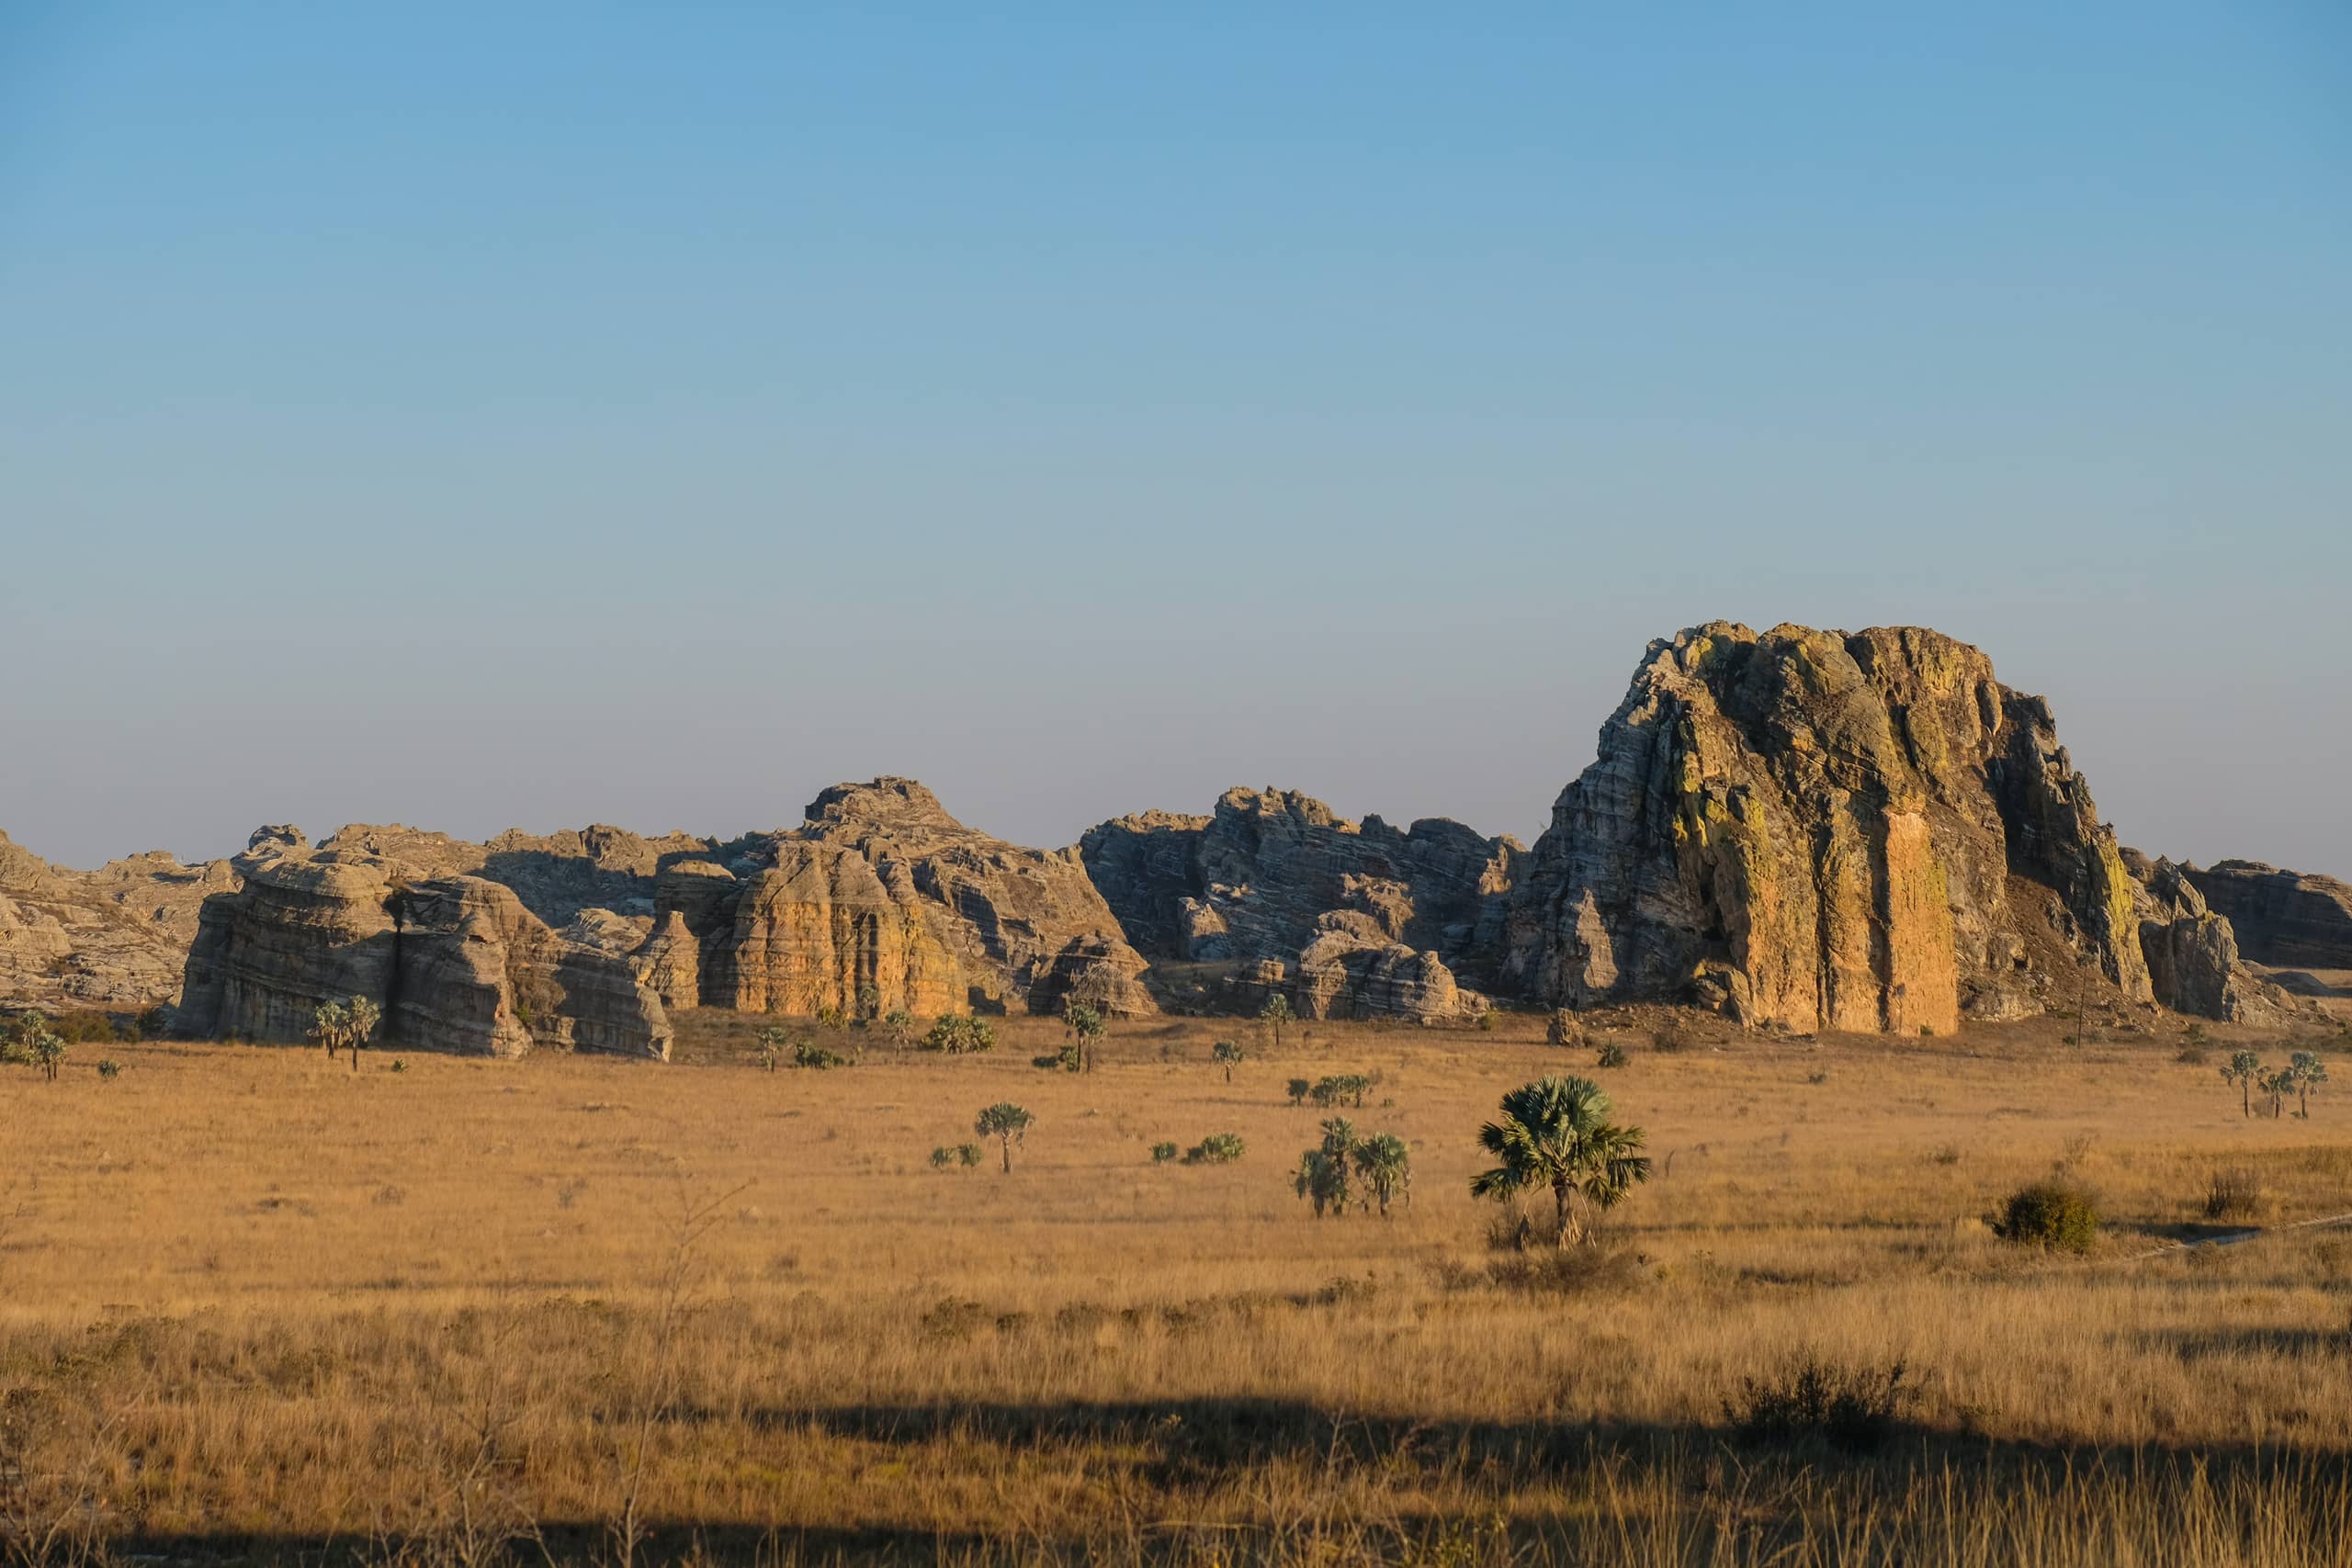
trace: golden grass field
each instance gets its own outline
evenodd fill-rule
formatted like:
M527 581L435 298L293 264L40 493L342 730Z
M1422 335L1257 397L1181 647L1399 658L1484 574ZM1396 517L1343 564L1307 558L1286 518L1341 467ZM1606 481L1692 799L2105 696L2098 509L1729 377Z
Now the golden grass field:
M1541 1016L1507 1014L1491 1032L1294 1025L1279 1051L1241 1021L1153 1020L1115 1026L1095 1072L1073 1077L1028 1065L1060 1042L1053 1021L1001 1020L994 1054L948 1059L872 1042L858 1066L763 1073L743 1055L758 1020L687 1014L676 1064L544 1056L514 1064L370 1053L357 1075L306 1048L159 1043L76 1047L59 1081L0 1071L0 1556L192 1560L1282 1562L2352 1562L2352 1229L2283 1226L2352 1210L2352 1054L2327 1039L2338 1082L2299 1117L2247 1119L2211 1066L2181 1063L2181 1024L2109 1019L2097 1043L2062 1046L2051 1022L1928 1040L1768 1040L1706 1026L1684 1051L1652 1049L1650 1017L1615 1015L1626 1066L1544 1044ZM1487 1245L1497 1209L1468 1198L1478 1128L1506 1088L1561 1069L1598 1077L1648 1135L1659 1167L1574 1267L1551 1271ZM1724 1401L1803 1354L1855 1370L1903 1363L1912 1396L1882 1450L1744 1446L1730 1435ZM1392 1216L1314 1220L1287 1180L1319 1114L1288 1103L1284 1080L1350 1070L1381 1075L1353 1122L1410 1142L1413 1201ZM2110 1226L2087 1261L2020 1251L1981 1227L1999 1195L2063 1164L2100 1199ZM977 1110L1010 1099L1037 1113L1012 1168L932 1168L930 1150L970 1140ZM2259 1239L2142 1256L2204 1233L2207 1181L2223 1168L2257 1172ZM1231 1166L1154 1166L1148 1147L1226 1131L1249 1145ZM1251 1050L1229 1084L1208 1056L1220 1037Z

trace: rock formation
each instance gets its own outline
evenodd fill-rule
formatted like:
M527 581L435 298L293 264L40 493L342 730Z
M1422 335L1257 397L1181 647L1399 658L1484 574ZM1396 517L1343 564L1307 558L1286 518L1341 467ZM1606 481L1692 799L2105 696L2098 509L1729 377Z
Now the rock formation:
M2352 886L2335 878L2281 870L2256 862L2226 859L2203 871L2190 865L2180 868L2182 876L2195 886L2213 910L2230 920L2245 955L2260 964L2328 970L2352 970Z
M1139 979L1144 961L1129 945L1075 852L1042 852L1008 844L958 823L922 785L901 778L826 789L808 807L802 829L750 839L730 866L695 862L673 867L662 878L656 907L694 936L705 1005L805 1014L831 1005L851 1012L904 1008L920 1015L965 1010L1050 1012L1074 994L1121 1015L1158 1010Z
M57 1009L86 1007L131 1011L172 1002L178 997L183 964L206 897L235 888L237 875L226 861L188 866L163 851L136 855L85 874L52 865L0 835L0 1000Z
M779 1013L1056 1010L1073 994L1123 1014L1154 1010L1138 977L1143 968L1073 852L1020 850L960 825L911 780L885 779L825 791L800 829L720 841L679 835L650 840L609 827L537 838L510 832L481 845L397 826L348 826L314 849L294 829L264 829L233 864L236 889L209 901L187 956L182 1032L266 1039L300 1038L321 1001L366 994L386 1008L388 1040L466 1053L513 1055L536 1045L667 1055L670 1010L707 1005Z
M1079 846L1089 873L1136 946L1159 959L1229 967L1251 989L1288 983L1307 1017L1401 1017L1426 1021L1473 1015L1488 1005L1485 996L1457 982L1457 970L1484 981L1499 943L1514 868L1524 852L1510 839L1487 839L1453 821L1428 818L1401 832L1375 816L1354 824L1301 793L1228 790L1207 818L1156 812L1118 818L1091 829Z
M342 835L315 850L265 830L234 863L243 886L207 900L187 959L178 1027L200 1038L301 1039L321 1003L364 995L383 1007L385 1043L509 1057L540 1045L666 1058L673 1032L658 995L640 981L630 960L596 943L557 934L502 884L469 874L435 874L433 845L415 861L359 846L358 836Z
M2223 1017L2254 1004L2259 983L2237 968L2225 928L2168 879L2161 893L2136 880L2056 736L2046 703L2001 686L1981 651L1924 628L1874 629L1849 636L1785 626L1762 634L1718 622L1652 645L1625 700L1602 730L1597 761L1561 795L1521 886L1501 975L1529 998L1581 1006L1628 999L1692 1002L1787 1028L1944 1032L1966 1016L1998 1019L2040 1010L2061 978L2049 953L2052 937L2128 1000L2161 1000Z

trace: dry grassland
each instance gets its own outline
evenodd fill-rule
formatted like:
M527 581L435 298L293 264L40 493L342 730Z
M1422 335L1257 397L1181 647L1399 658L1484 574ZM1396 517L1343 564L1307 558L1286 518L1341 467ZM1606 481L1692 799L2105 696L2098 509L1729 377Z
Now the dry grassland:
M677 1065L543 1057L517 1064L371 1055L357 1076L306 1049L198 1045L81 1046L54 1087L22 1068L0 1074L0 1552L469 1562L530 1558L1294 1562L2352 1562L2352 1230L2317 1227L2142 1258L2199 1233L2216 1171L2256 1172L2256 1223L2276 1225L2352 1211L2352 1080L2313 1098L2311 1119L2247 1119L2211 1066L2178 1062L2179 1027L2069 1048L2048 1023L1920 1042L1702 1037L1663 1055L1641 1018L1620 1019L1627 1066L1544 1045L1540 1018L1509 1015L1493 1032L1309 1025L1275 1050L1238 1020L1120 1025L1089 1076L1035 1070L1057 1025L1003 1020L993 1055L949 1059L874 1044L854 1068L762 1073L741 1056L755 1020L689 1017ZM1536 1275L1486 1243L1496 1211L1468 1199L1476 1129L1506 1088L1562 1068L1600 1078L1659 1161L1582 1267ZM1413 1200L1393 1216L1314 1221L1286 1179L1318 1116L1287 1101L1288 1077L1378 1073L1355 1124L1411 1144ZM1879 1452L1735 1442L1724 1402L1804 1354L1842 1369L1904 1367L1910 1397ZM1978 1224L2001 1194L2061 1165L2100 1196L2110 1231L2087 1262L2020 1253ZM1012 1170L932 1168L930 1150L971 1140L978 1109L1010 1099L1037 1113ZM1153 1165L1149 1146L1227 1131L1249 1145L1235 1165ZM1229 1086L1208 1056L1218 1037L1250 1047Z

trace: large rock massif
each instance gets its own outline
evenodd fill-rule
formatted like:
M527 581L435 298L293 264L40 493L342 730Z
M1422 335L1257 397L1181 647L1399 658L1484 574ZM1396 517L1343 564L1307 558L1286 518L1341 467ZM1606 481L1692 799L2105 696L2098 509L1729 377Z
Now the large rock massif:
M1313 1018L1399 1017L1429 1022L1474 1016L1491 1004L1474 986L1487 982L1501 936L1514 870L1524 852L1513 840L1486 838L1451 820L1427 819L1401 831L1374 816L1351 823L1304 794L1237 788L1227 792L1205 818L1156 812L1118 818L1091 829L1079 846L1088 870L1137 946L1158 959L1222 967L1226 991L1288 987L1304 1015Z
M1598 760L1561 795L1520 886L1500 976L1523 996L1577 1007L1634 998L1715 1005L1748 1021L1803 1029L1943 1032L1968 1017L2023 1016L2073 995L2073 978L2050 960L2053 943L2127 998L2249 1020L2296 1004L2239 968L2227 928L2177 876L2136 877L2062 746L2044 702L2001 686L1982 652L1933 631L1901 627L1843 635L1785 626L1765 633L1719 622L1653 644L1624 701L1601 731Z
M2256 862L2226 860L2204 870L2184 865L2180 873L2234 929L2239 945L2249 958L2266 964L2332 970L2352 970L2352 886L2335 878L2281 870Z

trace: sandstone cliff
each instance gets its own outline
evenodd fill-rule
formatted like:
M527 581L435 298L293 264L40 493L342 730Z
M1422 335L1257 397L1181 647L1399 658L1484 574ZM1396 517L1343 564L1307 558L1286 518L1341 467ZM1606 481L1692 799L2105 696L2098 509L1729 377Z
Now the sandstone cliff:
M471 874L439 874L429 852L413 860L361 847L351 838L312 850L266 830L234 863L243 886L207 900L187 959L178 1028L200 1038L302 1039L320 1003L365 995L384 1008L384 1043L508 1057L539 1045L666 1058L673 1034L659 997L640 981L628 957L554 932L503 885Z
M1424 1021L1470 1016L1487 1008L1488 998L1457 980L1457 971L1485 982L1499 946L1514 869L1524 852L1510 839L1487 839L1455 822L1429 818L1400 831L1375 816L1351 823L1302 793L1238 788L1226 792L1209 817L1155 812L1119 818L1091 829L1079 847L1089 873L1136 945L1157 958L1229 967L1257 988L1288 986L1308 1017L1404 1017Z
M2335 878L2280 870L2257 862L2224 860L2205 870L2185 865L2180 871L2217 913L2228 919L2246 956L2260 964L2328 970L2352 970L2352 886Z
M1522 880L1502 964L1503 979L1531 998L1578 1006L1631 998L1694 1002L1788 1028L1946 1032L1965 1015L1998 1019L2038 1010L2066 984L2046 953L2051 936L2125 998L2240 1017L2262 987L2241 970L2210 913L2169 879L2161 892L2135 879L2056 736L2046 703L2001 686L1981 651L1924 628L1874 629L1849 636L1785 626L1762 634L1718 622L1652 645L1625 700L1603 728L1597 761L1562 794Z
M693 935L704 1004L805 1014L824 1006L884 1011L901 1007L923 1016L952 1010L1052 1012L1075 995L1122 1015L1157 1010L1139 977L1144 966L1073 852L1040 852L1009 844L960 824L917 782L888 777L826 789L808 807L801 829L748 839L732 863L690 863L673 867L662 879L657 908Z

